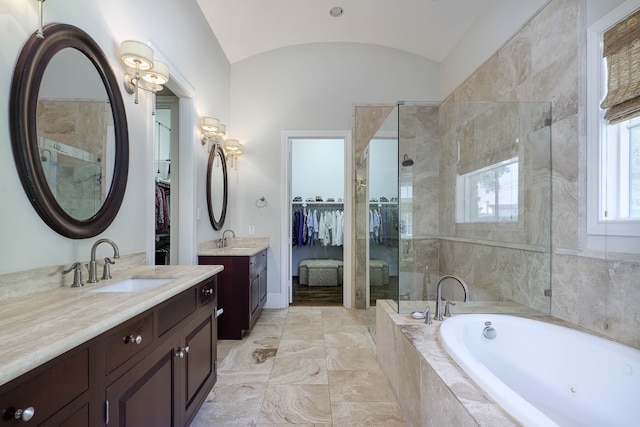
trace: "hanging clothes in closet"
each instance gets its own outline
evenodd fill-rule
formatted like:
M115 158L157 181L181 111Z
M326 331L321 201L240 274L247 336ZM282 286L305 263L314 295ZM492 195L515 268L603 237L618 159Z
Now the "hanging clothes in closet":
M369 214L369 225L370 241L371 245L388 247L397 245L399 225L398 216L398 207L394 204L388 205L380 205L375 208L371 208Z
M312 247L317 245L328 246L342 246L344 241L344 210L329 206L316 206L312 207L298 206L294 206L292 213L292 245L295 247Z
M155 198L155 213L156 233L163 233L167 231L170 223L169 210L170 203L169 200L170 188L171 187L160 184L156 185Z

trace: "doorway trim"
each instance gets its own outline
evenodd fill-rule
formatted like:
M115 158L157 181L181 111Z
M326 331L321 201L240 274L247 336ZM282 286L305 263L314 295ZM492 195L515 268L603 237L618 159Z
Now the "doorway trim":
M195 90L178 69L161 51L157 46L150 42L150 46L154 49L154 56L168 65L170 70L170 78L166 85L178 98L178 145L179 149L178 164L174 165L172 169L177 176L178 200L171 201L178 204L178 218L172 218L172 224L177 226L177 236L178 264L193 265L197 263L196 224L193 220L196 216L196 153L195 149L198 138L196 131L197 120L193 96ZM147 206L149 210L146 217L153 218L155 210L155 177L153 165L154 159L153 153L149 152L147 165L149 173L148 188L147 193L148 197ZM147 241L147 264L155 264L155 227L153 221L149 221L147 232L149 237ZM151 126L150 141L154 140L155 126ZM154 148L152 143L149 151ZM156 103L155 96L152 102Z
M344 233L347 237L352 235L353 220L352 201L353 197L352 190L353 172L351 131L347 130L341 131L310 131L300 130L294 131L286 130L281 132L281 198L281 234L280 239L282 247L280 263L281 273L280 306L284 308L290 305L292 288L291 279L291 246L292 242L291 229L291 202L292 198L291 191L291 139L344 139L344 169L345 173L344 180ZM344 239L343 257L344 262L343 307L352 308L352 291L353 285L350 280L352 268L352 239Z

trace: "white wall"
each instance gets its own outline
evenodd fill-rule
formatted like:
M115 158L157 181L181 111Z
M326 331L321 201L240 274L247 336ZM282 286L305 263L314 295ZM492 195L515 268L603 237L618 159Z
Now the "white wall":
M231 65L231 134L245 145L245 151L239 161L239 170L235 178L237 187L231 202L229 224L239 235L246 235L248 226L255 225L257 236L269 236L271 247L268 275L269 293L280 293L282 275L279 269L282 243L280 239L280 217L288 213L281 211L281 186L280 179L282 142L281 131L303 130L324 131L348 130L352 128L352 109L354 104L394 103L400 100L433 100L438 98L439 67L432 61L398 50L369 45L340 43L325 43L287 47L262 54ZM269 203L267 208L259 209L254 206L255 199L264 195Z
M14 65L24 43L37 27L37 1L3 0L0 4L0 151L0 195L3 207L0 211L0 235L4 238L0 250L0 274L88 259L91 245L96 239L104 237L113 239L119 246L121 253L144 252L149 239L154 239L149 224L153 217L148 190L151 178L153 119L151 115L150 94L143 91L139 105L134 105L133 98L122 90L128 121L130 144L130 167L126 193L120 212L112 225L102 234L90 239L75 240L62 237L45 225L27 200L14 165L9 132L9 98ZM44 23L61 22L78 26L95 39L111 62L112 68L121 81L124 71L118 59L119 42L129 38L151 43L173 64L178 65L179 71L194 89L193 97L195 108L193 122L197 123L197 115L213 115L225 121L229 118L229 97L230 66L194 0L175 2L169 0L132 2L124 0L68 0L44 2ZM195 136L193 141L184 142L197 145L196 156L193 160L196 183L203 188L206 169L206 150L202 149ZM208 222L198 229L203 240L215 235ZM192 204L205 206L204 189L198 188L198 201L192 200Z
M335 200L339 198L344 200L344 182L345 178L344 163L344 141L340 139L326 139L322 138L310 139L297 139L291 139L291 197L301 196L303 201L310 197L321 196L325 202L331 197Z

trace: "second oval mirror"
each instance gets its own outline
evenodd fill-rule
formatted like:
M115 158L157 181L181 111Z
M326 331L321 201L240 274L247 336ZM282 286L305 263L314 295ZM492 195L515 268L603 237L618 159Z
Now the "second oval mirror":
M208 209L210 221L214 230L220 230L224 223L226 215L228 194L227 171L225 156L224 152L219 144L215 144L211 149L208 162L206 188Z

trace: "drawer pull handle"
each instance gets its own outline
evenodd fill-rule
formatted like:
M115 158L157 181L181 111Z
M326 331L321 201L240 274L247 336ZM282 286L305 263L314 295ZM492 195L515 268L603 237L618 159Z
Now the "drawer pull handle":
M28 407L23 410L24 409L17 409L14 414L14 419L19 420L26 421L24 422L31 420L35 413L35 409L32 407Z
M183 359L188 352L189 354L189 346L182 348L180 348L180 346L176 352L176 357Z
M208 289L203 289L203 294L206 296L212 296L214 294L214 290L210 288Z
M134 336L133 334L125 337L124 338L124 343L127 344L131 343L140 344L142 341L142 336L140 335Z

